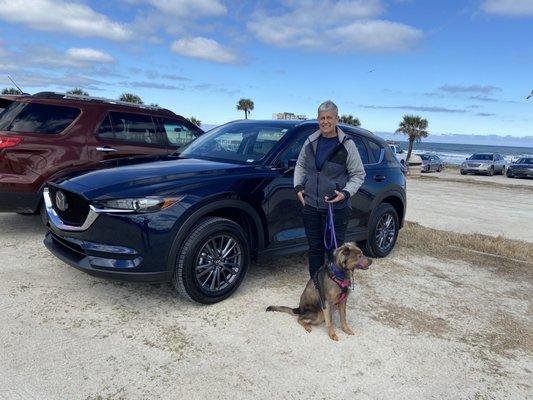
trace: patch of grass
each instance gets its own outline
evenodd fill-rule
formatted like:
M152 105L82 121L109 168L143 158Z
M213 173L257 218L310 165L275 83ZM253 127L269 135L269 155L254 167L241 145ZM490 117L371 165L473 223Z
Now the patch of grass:
M458 258L481 265L501 266L506 268L511 267L515 270L520 269L526 274L529 280L533 281L533 243L508 239L501 236L496 237L480 234L466 234L439 230L425 227L417 223L406 221L404 228L400 232L397 246L418 251L431 256L452 259Z

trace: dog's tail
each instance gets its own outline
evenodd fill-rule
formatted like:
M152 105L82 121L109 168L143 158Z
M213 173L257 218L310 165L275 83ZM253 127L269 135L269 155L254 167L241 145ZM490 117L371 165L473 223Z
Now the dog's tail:
M287 313L293 315L299 315L300 313L300 308L292 308L284 306L270 306L266 308L266 311L274 311Z

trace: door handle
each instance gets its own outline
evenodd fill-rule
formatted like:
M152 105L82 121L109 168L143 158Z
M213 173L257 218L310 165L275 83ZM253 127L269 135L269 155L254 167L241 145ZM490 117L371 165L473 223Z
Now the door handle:
M117 149L106 146L104 147L97 147L96 150L100 152L116 152L117 150Z
M379 175L374 175L374 177L373 177L375 181L380 182L386 179L386 176L382 175L381 175L377 174Z

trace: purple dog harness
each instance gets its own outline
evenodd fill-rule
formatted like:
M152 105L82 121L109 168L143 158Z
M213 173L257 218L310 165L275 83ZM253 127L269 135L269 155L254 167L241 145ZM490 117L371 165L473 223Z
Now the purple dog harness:
M350 287L351 283L350 279L347 278L345 273L341 270L335 266L333 262L330 262L327 267L327 272L329 277L341 288L341 292L337 298L335 305L337 305L345 301L347 297L348 293L348 288Z

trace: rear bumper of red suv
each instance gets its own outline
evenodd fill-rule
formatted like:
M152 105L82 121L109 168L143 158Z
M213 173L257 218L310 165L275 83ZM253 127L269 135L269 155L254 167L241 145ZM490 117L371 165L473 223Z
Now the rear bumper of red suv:
M0 191L0 212L9 212L32 213L38 211L39 204L41 197L41 193L16 192L12 192Z

